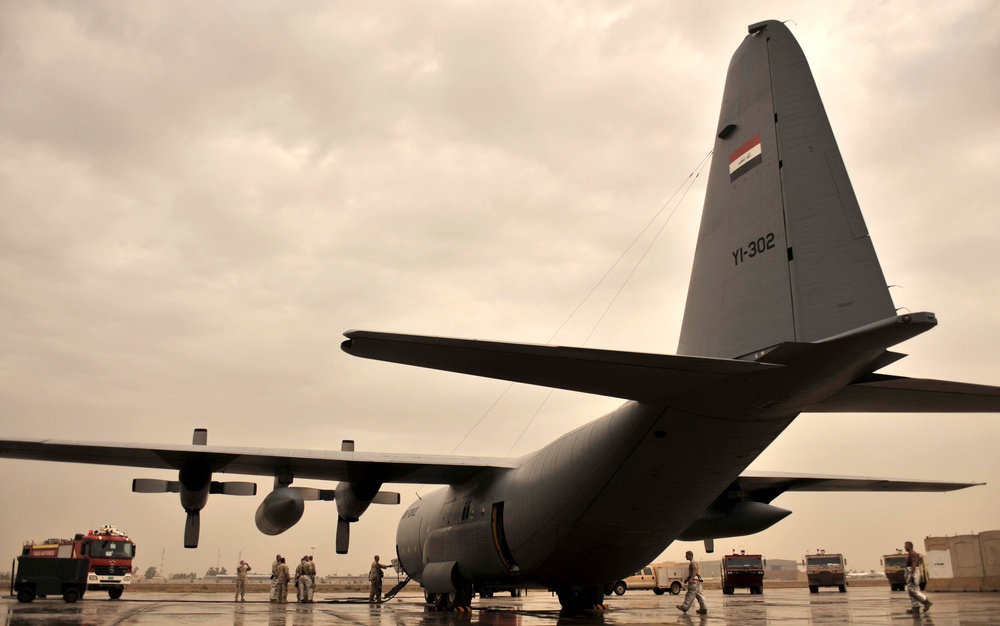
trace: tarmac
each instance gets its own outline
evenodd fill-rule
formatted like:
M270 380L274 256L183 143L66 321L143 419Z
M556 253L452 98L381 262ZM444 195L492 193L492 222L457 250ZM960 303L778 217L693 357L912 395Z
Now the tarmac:
M719 591L706 591L708 615L683 614L675 608L684 597L637 591L607 598L608 608L572 614L561 612L557 599L548 592L532 592L520 598L497 597L472 601L471 612L437 612L423 602L423 596L408 590L382 604L368 605L367 598L352 594L324 594L313 604L270 604L265 593L248 594L246 602L234 603L228 593L164 593L127 591L121 600L109 600L104 593L89 594L72 605L57 597L39 598L30 603L20 603L9 595L0 599L0 625L19 625L105 625L184 626L208 624L232 624L236 626L411 625L446 626L530 626L556 624L567 626L602 625L781 625L818 624L975 626L1000 624L1000 593L929 593L934 604L930 611L916 618L904 612L910 607L906 594L880 587L856 588L842 594L830 589L814 595L802 588L766 589L763 595L734 594L726 597Z

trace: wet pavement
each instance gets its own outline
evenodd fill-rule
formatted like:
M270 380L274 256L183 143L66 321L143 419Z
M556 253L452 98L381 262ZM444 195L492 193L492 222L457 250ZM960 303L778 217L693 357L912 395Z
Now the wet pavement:
M246 603L233 603L228 593L152 593L127 591L123 598L112 602L102 593L70 605L57 598L44 598L25 605L8 596L0 600L0 625L158 625L181 626L211 624L230 624L234 626L409 625L445 626L456 625L527 626L558 624L566 626L676 624L705 626L726 624L741 625L842 624L871 625L919 623L940 626L1000 625L1000 593L929 593L934 605L929 613L916 618L905 613L909 606L906 594L879 587L851 589L844 595L831 590L814 595L801 588L765 590L764 595L739 594L724 597L720 591L706 591L709 615L682 614L675 607L683 596L657 596L647 592L633 592L608 598L609 609L569 615L561 612L557 600L547 592L533 592L521 598L474 599L471 613L446 613L433 611L423 603L423 596L408 591L382 605L369 605L365 598L348 594L326 594L313 605L268 603L266 594L248 594Z

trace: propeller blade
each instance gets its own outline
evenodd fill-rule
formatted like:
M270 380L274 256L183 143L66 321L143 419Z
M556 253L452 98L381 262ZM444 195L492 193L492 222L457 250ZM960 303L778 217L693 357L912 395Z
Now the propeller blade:
M321 499L321 490L315 488L295 487L289 487L295 490L301 497L305 501L315 501Z
M136 493L178 493L180 488L178 481L170 481L155 479L144 479L138 478L133 480L132 487L132 491Z
M257 492L257 487L256 483L250 482L220 482L212 481L210 489L211 494L233 495L240 496L255 496Z
M188 512L184 532L184 548L198 548L200 529L200 513L196 511L194 512Z
M397 492L379 491L372 500L372 504L379 504L396 505L400 504L400 494Z
M350 538L350 522L342 518L338 518L336 537L336 554L347 554Z

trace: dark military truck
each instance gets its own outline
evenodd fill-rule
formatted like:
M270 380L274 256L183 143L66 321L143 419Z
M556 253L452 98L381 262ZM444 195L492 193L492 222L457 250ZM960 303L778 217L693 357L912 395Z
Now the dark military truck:
M722 591L727 595L733 594L736 588L748 588L751 594L763 594L763 587L764 569L766 562L761 555L748 555L742 550L739 555L734 552L730 555L723 555L721 563Z
M12 580L12 589L19 602L26 603L31 602L37 597L60 595L67 602L72 603L83 597L87 588L89 560L85 558L51 558L24 556L18 556L17 561L17 571Z

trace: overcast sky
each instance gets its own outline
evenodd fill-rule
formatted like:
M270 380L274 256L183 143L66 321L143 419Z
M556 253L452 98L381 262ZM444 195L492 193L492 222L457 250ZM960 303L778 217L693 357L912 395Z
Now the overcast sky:
M704 177L666 210L677 209L654 242L647 236L576 314L572 312L712 148L727 66L752 22L787 19L812 67L897 307L938 314L939 328L897 348L912 355L884 372L1000 385L998 165L1000 161L1000 5L992 2L773 3L531 2L120 2L0 2L0 438L52 438L115 442L189 443L194 427L208 427L210 444L329 449L355 438L358 451L523 455L620 404L615 400L516 385L463 441L507 383L352 358L339 350L344 330L364 329L674 354L704 194ZM785 494L774 503L795 513L765 533L716 543L720 552L735 548L796 560L815 547L844 552L854 568L876 568L880 554L922 537L1000 529L1000 415L803 415L751 466L753 470L988 482L953 494ZM263 572L277 551L297 558L314 547L320 574L365 571L374 553L392 557L400 507L373 507L353 529L350 555L334 555L335 505L309 502L301 524L277 538L258 534L252 516L271 483L263 477L258 498L213 497L202 514L201 548L182 549L184 515L176 496L131 494L132 477L175 478L169 472L0 460L0 555L15 556L24 540L68 535L108 522L128 530L138 543L138 566L201 574L218 562L231 570L241 555ZM673 560L702 545L676 543L662 555ZM648 244L652 245L630 279L624 279ZM417 487L403 485L404 507Z

